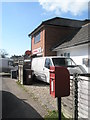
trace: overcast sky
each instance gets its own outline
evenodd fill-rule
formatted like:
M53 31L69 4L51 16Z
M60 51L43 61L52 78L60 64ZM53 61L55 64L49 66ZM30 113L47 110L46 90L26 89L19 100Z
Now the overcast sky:
M54 0L38 0L38 2L2 2L2 44L1 48L6 50L9 54L9 56L14 55L20 55L24 54L26 50L31 49L31 40L28 36L28 34L36 28L42 21L53 18L54 17L61 17L75 19L83 20L84 19L88 19L88 1L90 0L55 0L55 2L52 1ZM1 15L1 11L0 13Z

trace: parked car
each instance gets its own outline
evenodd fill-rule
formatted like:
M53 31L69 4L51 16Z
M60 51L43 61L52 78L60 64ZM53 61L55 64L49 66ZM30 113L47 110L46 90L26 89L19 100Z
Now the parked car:
M33 75L32 73L33 77L35 77L40 80L45 82L49 83L49 78L50 72L49 74L50 66L62 66L67 67L70 73L71 74L78 73L82 74L80 73L85 73L86 71L79 66L75 64L75 62L70 58L60 56L62 57L55 56L51 56L53 57L43 57L33 58L32 61L31 68L33 71Z

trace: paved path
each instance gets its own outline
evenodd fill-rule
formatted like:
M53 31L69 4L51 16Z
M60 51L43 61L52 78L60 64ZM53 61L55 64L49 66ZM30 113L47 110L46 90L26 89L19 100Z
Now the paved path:
M44 106L41 106L39 102L32 99L28 93L24 91L22 87L16 84L18 83L14 82L16 81L9 78L3 78L2 81L2 90L3 88L2 97L2 109L3 107L2 112L3 119L4 118L35 118L33 119L37 118L42 119L45 115L46 113L47 115L47 111L42 107Z

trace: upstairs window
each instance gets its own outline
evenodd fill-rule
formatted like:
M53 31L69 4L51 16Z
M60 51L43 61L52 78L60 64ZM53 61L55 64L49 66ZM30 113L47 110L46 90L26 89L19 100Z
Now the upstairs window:
M40 40L40 32L34 36L34 44L38 43Z

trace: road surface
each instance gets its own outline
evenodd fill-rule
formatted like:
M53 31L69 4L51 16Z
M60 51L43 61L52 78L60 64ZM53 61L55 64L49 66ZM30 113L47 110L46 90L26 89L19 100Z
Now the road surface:
M36 101L35 101L31 98L30 97L27 92L24 91L23 88L20 88L22 87L16 84L18 83L14 82L16 81L9 78L2 78L2 116L3 120L5 118L31 118L35 119L36 118L43 119L43 117L46 113L46 112L40 104Z

